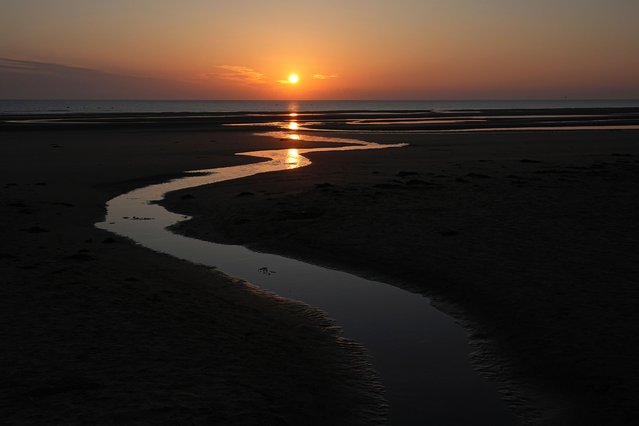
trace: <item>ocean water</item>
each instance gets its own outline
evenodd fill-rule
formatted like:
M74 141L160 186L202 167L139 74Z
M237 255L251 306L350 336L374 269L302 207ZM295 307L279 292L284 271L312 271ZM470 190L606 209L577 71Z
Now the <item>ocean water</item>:
M428 100L321 100L287 101L283 100L261 101L215 100L32 100L0 100L0 114L61 114L84 113L160 113L165 112L174 113L185 112L189 113L240 112L294 112L347 111L467 110L498 109L582 108L623 107L639 107L639 100L442 100L438 101Z

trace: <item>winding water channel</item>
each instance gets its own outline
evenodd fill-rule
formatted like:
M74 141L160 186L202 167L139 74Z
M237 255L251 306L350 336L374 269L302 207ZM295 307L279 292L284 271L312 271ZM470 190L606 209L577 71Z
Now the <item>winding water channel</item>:
M463 329L450 318L433 308L427 298L390 285L276 255L255 252L241 246L216 244L174 234L165 228L189 217L172 213L152 202L162 199L167 192L275 171L281 171L311 165L310 161L302 154L323 151L402 148L403 144L387 145L341 138L294 135L299 139L326 142L328 146L320 148L265 150L237 154L262 158L266 160L251 164L194 171L186 177L137 189L108 201L106 220L95 226L132 239L148 248L192 262L216 267L229 275L243 279L285 297L302 301L323 310L343 328L346 336L365 346L382 378L390 408L390 425L492 425L513 424L513 418L493 386L483 381L470 365L467 337ZM262 135L277 138L283 137L278 131ZM351 144L347 146L330 146L330 143ZM264 267L277 273L264 273Z

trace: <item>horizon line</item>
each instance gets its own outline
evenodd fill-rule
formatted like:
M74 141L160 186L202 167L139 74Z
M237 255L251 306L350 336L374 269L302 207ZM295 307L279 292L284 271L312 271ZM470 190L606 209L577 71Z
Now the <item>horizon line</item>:
M54 101L77 102L86 102L95 101L102 102L106 101L113 102L503 102L524 101L528 102L569 101L639 101L639 98L596 98L563 97L559 98L476 98L432 99L403 99L391 98L387 99L379 98L330 99L239 99L175 98L171 99L167 98L0 98L0 101Z

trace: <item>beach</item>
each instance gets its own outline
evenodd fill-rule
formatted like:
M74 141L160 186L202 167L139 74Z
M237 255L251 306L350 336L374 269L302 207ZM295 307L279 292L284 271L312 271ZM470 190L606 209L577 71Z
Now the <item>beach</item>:
M373 277L430 297L437 307L455 318L468 330L475 368L496 384L522 424L626 424L636 419L639 384L634 357L637 350L637 228L639 161L639 130L596 130L522 131L355 135L373 142L410 144L400 149L310 154L312 166L170 193L164 203L170 211L195 216L174 231L210 241L243 245ZM2 416L12 423L121 424L193 423L198 424L383 424L386 411L379 379L371 367L364 348L344 338L329 318L311 307L267 293L211 270L157 254L93 226L104 217L106 201L129 190L180 175L185 171L256 161L233 153L260 149L316 146L309 132L304 141L256 136L243 127L230 131L216 123L181 117L169 125L161 118L141 124L19 125L2 127L1 184L3 235L0 257L6 284L3 288Z
M67 132L2 132L1 200L3 235L0 256L2 264L2 347L0 407L4 424L376 424L386 416L383 394L363 348L341 336L341 331L324 314L308 306L267 293L208 268L200 267L157 254L93 226L103 218L106 200L134 188L182 174L185 170L255 161L231 155L236 148L255 149L265 142L248 134L233 134L231 138L220 133L155 131L96 131L75 129Z
M639 169L639 149L637 132L595 130L587 132L526 132L413 136L399 135L385 136L386 142L408 142L410 147L382 152L320 153L309 155L314 165L288 173L278 173L172 193L165 204L171 210L197 217L176 227L177 232L217 242L242 244L258 250L279 253L373 277L430 296L441 309L457 318L468 330L475 353L475 365L487 377L497 382L519 418L532 424L626 424L637 416L636 404L639 381L635 369L637 309L637 180ZM249 189L252 196L236 197Z

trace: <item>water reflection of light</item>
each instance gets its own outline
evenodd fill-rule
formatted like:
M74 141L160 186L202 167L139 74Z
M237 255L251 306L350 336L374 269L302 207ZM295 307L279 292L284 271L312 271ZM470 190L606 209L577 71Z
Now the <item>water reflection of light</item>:
M300 159L299 153L297 149L293 148L292 148L288 150L286 157L285 162L288 168L293 168L298 167Z
M297 113L299 110L299 106L297 102L296 101L292 101L290 102L289 103L287 109L291 114L295 114L297 115ZM292 116L294 115L290 115Z
M298 130L299 128L298 123L295 121L290 121L288 125L288 128L291 130Z
M294 112L292 112L288 115L291 117L297 117L298 115L298 113Z
M301 139L300 135L296 134L289 134L288 137L289 139L296 140L301 140Z

